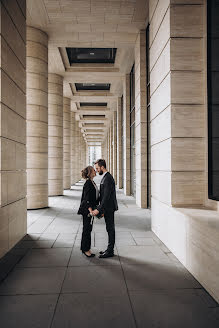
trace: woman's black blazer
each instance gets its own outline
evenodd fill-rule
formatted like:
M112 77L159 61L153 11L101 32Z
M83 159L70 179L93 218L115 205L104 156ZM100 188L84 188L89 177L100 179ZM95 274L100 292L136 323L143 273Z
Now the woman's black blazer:
M96 199L96 189L90 179L87 179L83 187L83 189L80 206L77 214L88 215L89 211L88 208L90 207L93 209L95 209L98 203L98 199Z

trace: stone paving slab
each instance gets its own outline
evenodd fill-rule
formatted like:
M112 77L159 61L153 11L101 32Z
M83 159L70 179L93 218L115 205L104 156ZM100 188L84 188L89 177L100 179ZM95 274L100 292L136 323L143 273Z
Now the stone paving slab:
M11 272L11 273L4 281L0 286L0 295L5 295L28 294L56 294L60 293L66 270L66 268L61 267L55 268L17 268Z
M50 327L58 297L58 293L57 295L28 295L6 296L0 296L0 323L2 328L46 328Z
M173 328L217 328L219 323L212 308L208 308L194 289L184 289L152 290L148 289L147 292L141 291L136 291L130 292L131 301L132 303L138 328L152 327Z
M18 267L54 267L67 266L70 257L71 251L71 249L67 248L52 248L48 249L32 249L25 255L23 259L19 262Z
M65 279L62 290L62 293L68 293L77 292L82 293L84 292L93 293L93 295L103 294L107 293L116 295L124 293L127 293L126 285L124 279L122 270L120 266L85 266L83 267L69 267L67 270Z
M97 296L93 294L83 293L79 294L75 293L73 294L63 294L60 296L56 312L53 323L52 328L76 328L74 327L81 328L113 328L136 328L129 299L127 294L113 295L104 294L104 295Z

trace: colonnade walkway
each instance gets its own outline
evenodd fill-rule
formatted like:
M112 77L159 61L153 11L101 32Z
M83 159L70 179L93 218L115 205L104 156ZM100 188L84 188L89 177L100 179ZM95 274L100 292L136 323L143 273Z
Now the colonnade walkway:
M192 276L150 230L150 212L137 207L133 198L124 196L121 190L117 192L119 203L119 210L116 214L116 257L107 259L87 259L80 251L80 243L82 224L81 217L77 213L81 195L82 183L77 183L72 190L65 191L64 196L51 197L49 201L50 208L28 211L28 235L0 261L0 327L5 328L46 328L50 327L55 328L135 328L157 327L168 328L174 327L208 328L219 327L219 309L218 305ZM96 252L106 249L107 239L104 220L98 220L94 225L92 236L92 249Z

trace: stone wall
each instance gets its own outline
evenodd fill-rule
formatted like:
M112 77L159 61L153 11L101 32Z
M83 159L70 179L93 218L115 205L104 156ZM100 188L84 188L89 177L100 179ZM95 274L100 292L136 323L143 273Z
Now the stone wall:
M219 300L218 275L219 268L218 251L219 226L218 221L218 213L204 208L206 187L205 160L207 155L205 137L206 114L207 108L205 102L206 95L205 78L206 63L204 57L206 40L204 38L206 8L203 1L186 0L178 2L174 0L164 0L160 1L150 0L150 44L151 120L151 157L152 179L152 229L156 234L218 302Z
M0 4L1 26L1 39L0 43L1 49L1 62L0 66L1 82L1 93L0 100L1 104L0 119L1 123L0 134L0 199L0 258L19 241L26 233L27 216L26 211L26 2L22 1L2 0Z

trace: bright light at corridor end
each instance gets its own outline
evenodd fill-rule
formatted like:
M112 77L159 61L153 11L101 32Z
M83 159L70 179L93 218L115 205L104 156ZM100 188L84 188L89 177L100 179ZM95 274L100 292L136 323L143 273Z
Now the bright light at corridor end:
M95 163L97 159L101 158L101 146L90 146L88 150L89 154L89 165L94 166L94 162Z

